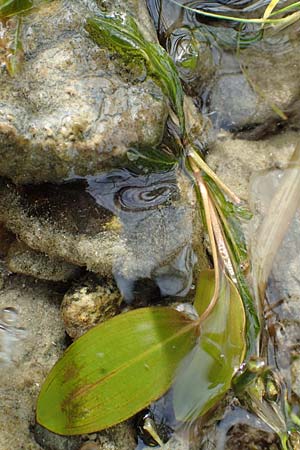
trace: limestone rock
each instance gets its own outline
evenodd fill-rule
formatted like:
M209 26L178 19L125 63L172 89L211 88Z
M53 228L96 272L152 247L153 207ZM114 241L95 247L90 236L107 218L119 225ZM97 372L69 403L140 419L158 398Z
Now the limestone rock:
M6 256L10 247L10 246L15 239L15 236L8 230L7 230L5 226L0 222L0 257L2 257Z
M98 323L105 321L117 314L120 310L120 305L122 297L115 284L111 281L104 281L100 284L87 279L84 283L70 289L65 295L61 307L61 313L67 334L72 338L76 339Z
M88 36L84 29L84 20L95 13L97 9L95 1L76 0L66 3L61 0L55 0L41 6L38 11L27 16L23 25L22 38L25 54L21 73L11 77L4 69L0 76L0 175L8 177L19 183L38 183L44 181L56 182L75 175L95 174L109 166L119 164L129 148L135 145L148 146L157 144L161 139L167 114L166 101L159 87L144 73L143 81L130 82L122 77L122 69L111 59L111 55L107 49L99 48ZM121 12L129 9L146 32L148 38L153 38L145 4L137 0L132 2L120 2L119 8Z
M77 276L79 272L79 267L69 263L61 259L56 258L52 258L45 254L31 249L25 244L16 240L10 247L6 260L7 267L12 272L31 276L43 280L54 281L56 282L61 281L65 282Z
M111 273L112 268L113 252L119 241L119 235L114 224L115 220L110 212L94 204L78 184L65 186L65 188L50 185L43 188L39 187L17 188L10 184L3 183L0 188L0 214L9 229L14 230L21 240L31 248L55 258L59 258L80 266L85 266L89 269L101 273Z
M237 195L246 200L248 199L249 183L252 175L258 170L267 169L273 167L283 167L288 163L299 140L299 133L295 132L287 132L283 134L276 135L270 138L256 141L251 141L240 139L234 139L230 133L224 133L215 144L211 146L207 159L207 162L210 166L217 174Z
M179 177L175 171L138 175L122 168L98 176L66 183L59 186L47 184L42 186L29 186L17 187L4 181L0 185L0 216L6 227L18 235L19 239L31 248L52 257L61 259L104 276L110 276L113 272L123 293L133 287L134 280L142 278L152 278L159 286L164 295L185 295L191 286L193 265L196 261L193 245L194 239L200 249L198 235L194 234L195 226L199 227L195 196L189 181L183 177Z

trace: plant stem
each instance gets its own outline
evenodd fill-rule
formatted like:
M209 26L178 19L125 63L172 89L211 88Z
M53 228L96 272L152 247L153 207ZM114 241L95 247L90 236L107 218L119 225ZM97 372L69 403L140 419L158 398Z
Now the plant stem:
M193 161L197 167L201 168L220 188L221 189L231 198L234 203L239 204L241 203L241 201L226 185L226 184L221 181L213 171L191 146L189 146L187 151L187 155L189 159L189 161Z
M199 167L197 166L192 158L189 158L189 162L201 194L205 213L206 221L207 228L210 241L213 260L214 267L215 271L215 287L213 296L210 303L206 309L203 313L200 318L202 323L206 319L211 312L215 305L217 301L219 296L220 286L220 272L217 247L213 227L211 216L211 200L208 192L207 187L201 175Z

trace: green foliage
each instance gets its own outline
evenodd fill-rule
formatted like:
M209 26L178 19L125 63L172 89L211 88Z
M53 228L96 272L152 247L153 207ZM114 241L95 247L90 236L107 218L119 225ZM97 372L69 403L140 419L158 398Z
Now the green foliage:
M0 0L0 18L5 18L13 16L24 12L29 10L33 8L33 0Z
M128 158L131 163L129 166L133 165L133 170L140 166L144 169L151 171L164 170L169 170L178 164L178 159L172 154L162 150L154 148L140 149L133 148L133 149L128 150L127 155Z
M48 429L59 434L71 435L94 432L111 426L131 416L165 393L170 386L177 366L184 356L194 347L198 333L198 322L190 319L185 315L173 309L161 307L153 307L134 310L120 315L95 327L72 344L51 371L46 380L39 395L37 410L37 421Z
M252 352L256 343L259 325L254 304L242 272L242 267L247 261L247 251L239 221L248 214L239 204L239 200L218 178L194 149L187 135L189 116L184 114L182 88L177 70L171 58L160 45L147 42L131 15L109 15L99 12L98 16L87 19L85 27L91 37L98 45L107 47L129 61L133 59L144 61L148 72L162 88L177 116L182 136L176 138L180 143L183 155L187 157L196 182L196 188L208 228L216 271L204 271L196 290L195 306L200 318L193 320L173 309L158 307L138 309L118 316L94 328L79 339L68 349L49 374L39 396L37 408L37 421L50 430L60 434L70 435L94 432L111 426L131 416L165 393L171 385L176 374L174 386L174 407L177 420L190 421L207 412L225 393L231 386L231 382L246 353ZM140 159L141 165L148 168L159 167L164 171L177 163L175 158L158 150L135 149L128 152L128 158L133 162ZM233 280L219 271L219 259ZM237 206L227 200L224 194L230 197Z
M173 61L166 51L158 44L147 41L139 29L134 19L129 15L121 15L115 14L111 15L100 13L95 17L87 19L85 27L91 37L98 45L107 47L121 55L126 59L133 55L141 58L145 61L149 75L151 75L160 86L165 94L169 99L174 110L178 117L182 133L184 129L183 92L179 76L175 65Z
M233 284L227 277L223 276L218 300L211 313L201 326L201 332L198 343L191 354L186 357L178 374L173 388L174 392L174 406L176 418L181 421L194 420L208 411L226 392L230 387L232 378L243 360L246 348L245 335L245 317L243 305L239 293ZM215 274L213 270L202 271L197 287L194 305L200 316L209 305L215 289Z
M13 76L20 71L24 55L22 42L21 39L20 35L21 33L22 21L21 17L17 17L17 24L16 29L14 35L14 40L13 44L10 49L10 52L7 58L6 66L8 71L11 76Z
M170 2L187 10L203 16L222 20L231 21L244 24L260 24L263 26L266 24L280 24L289 23L291 19L292 13L284 17L278 18L272 18L276 15L281 14L287 12L291 10L296 10L300 8L299 1L293 3L287 7L277 10L273 11L275 3L277 4L277 0L270 0L265 11L264 17L254 18L247 18L240 16L235 16L220 14L214 12L206 11L200 8L194 8L190 6L181 4L178 0L169 0Z

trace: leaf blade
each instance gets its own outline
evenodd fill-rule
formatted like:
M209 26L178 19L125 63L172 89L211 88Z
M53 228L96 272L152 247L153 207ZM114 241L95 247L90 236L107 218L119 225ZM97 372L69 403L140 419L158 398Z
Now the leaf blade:
M128 418L162 395L170 386L175 371L180 361L191 349L195 344L197 332L197 324L178 311L168 308L157 307L139 309L123 314L95 327L75 342L53 368L41 390L37 408L37 421L47 428L59 434L73 435L98 431Z
M244 357L246 347L245 342L245 315L242 301L236 288L228 278L224 276L218 301L211 313L202 325L199 343L189 355L183 361L176 380L173 386L174 392L174 409L177 420L184 421L191 421L204 414L221 398L230 387L232 378L236 370L240 365ZM214 270L202 271L202 277L197 287L195 304L194 305L200 316L209 303L214 289Z
M33 1L31 0L4 0L0 1L0 18L5 17L10 17L24 12L29 10L33 8Z
M172 107L177 115L182 133L185 131L185 123L183 107L183 90L176 66L172 59L163 47L158 44L147 41L144 37L134 19L129 14L125 15L120 15L116 14L110 15L99 12L95 17L87 19L85 27L90 36L98 45L107 47L116 51L127 58L134 54L140 57L145 61L148 72L160 86L164 94L168 97Z

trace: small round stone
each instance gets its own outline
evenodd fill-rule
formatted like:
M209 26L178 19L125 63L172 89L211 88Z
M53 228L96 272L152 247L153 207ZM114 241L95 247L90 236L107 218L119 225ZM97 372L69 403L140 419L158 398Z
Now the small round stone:
M94 442L88 441L90 442L86 442L83 446L81 446L79 450L100 450L100 447Z
M111 318L119 312L122 299L121 294L115 284L111 281L104 282L101 284L97 284L93 281L87 281L84 285L70 289L65 295L61 307L61 312L67 334L72 338L76 339L97 324Z

